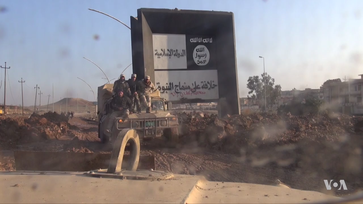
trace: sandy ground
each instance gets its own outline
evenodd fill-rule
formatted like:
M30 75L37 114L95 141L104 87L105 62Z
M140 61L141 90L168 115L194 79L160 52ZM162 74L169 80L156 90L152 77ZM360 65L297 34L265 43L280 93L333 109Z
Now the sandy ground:
M207 181L197 176L180 175L176 174L159 172L145 170L136 172L138 176L142 176L145 180L131 180L130 176L134 176L135 172L123 172L123 176L128 176L128 179L114 178L109 178L103 173L94 173L87 176L79 172L48 172L41 174L38 172L12 172L0 173L0 193L1 201L5 203L112 203L221 203L308 203L320 201L337 201L338 197L330 196L325 194L312 191L305 191L274 186L253 184L224 182L215 182Z

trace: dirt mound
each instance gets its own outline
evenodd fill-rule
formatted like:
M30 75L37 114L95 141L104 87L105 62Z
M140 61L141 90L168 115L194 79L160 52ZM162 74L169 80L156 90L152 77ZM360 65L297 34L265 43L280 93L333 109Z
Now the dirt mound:
M292 171L305 176L313 180L317 180L321 181L322 178L337 179L344 179L349 185L350 190L356 190L362 186L363 179L358 179L363 172L363 154L362 150L363 146L363 117L354 117L346 115L327 113L316 115L294 116L290 114L279 115L275 114L261 114L257 113L228 116L224 118L219 118L215 115L202 114L196 113L178 113L182 127L182 138L186 142L197 140L198 145L211 149L218 150L224 153L231 153L237 155L242 163L257 168L262 168L281 171ZM298 188L302 188L305 184L301 181L294 181ZM283 180L290 180L290 178L279 177Z
M16 146L19 142L23 140L24 142L24 137L23 139L22 135L27 134L29 135L29 140L32 136L32 134L29 134L29 128L25 126L25 125L22 119L16 119L6 118L0 120L0 146L3 150L4 147L12 147Z
M362 133L363 131L363 120L360 120L358 118L354 126L354 131L358 133Z
M13 148L20 144L39 141L39 140L54 139L58 139L62 135L66 134L70 128L76 129L76 127L69 124L66 116L55 113L48 112L42 115L37 114L33 114L27 118L22 117L14 118L8 118L0 119L0 144L2 148Z
M184 113L178 114L182 125L182 134L186 137L193 136L201 145L208 146L215 146L219 148L227 142L229 148L234 149L230 145L237 146L234 148L239 148L248 145L256 146L272 144L288 144L295 143L301 140L305 140L312 141L316 143L320 143L329 141L334 142L342 141L348 135L362 130L363 126L363 119L344 115L337 115L325 114L314 116L293 116L290 114L280 116L276 114L256 114L228 116L224 118L218 118L216 115Z
M85 153L94 153L93 151L86 147L81 143L83 142L79 140L78 137L74 137L72 141L70 143L66 144L63 146L63 150L66 152Z

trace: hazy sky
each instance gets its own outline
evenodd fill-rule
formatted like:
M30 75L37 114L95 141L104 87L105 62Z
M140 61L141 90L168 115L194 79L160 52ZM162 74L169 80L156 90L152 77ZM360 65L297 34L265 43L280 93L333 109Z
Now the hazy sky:
M83 58L88 58L103 68L110 79L118 77L123 69L131 63L131 39L130 30L111 18L87 9L92 8L114 16L129 25L129 16L137 16L137 8L155 8L229 11L234 13L237 55L237 63L241 98L247 95L246 83L249 76L263 74L263 61L257 56L262 55L266 60L266 71L281 85L283 90L311 88L319 88L326 79L350 77L357 78L363 71L363 0L355 0L231 0L134 0L130 1L118 0L0 0L0 65L5 67L5 60L11 68L8 72L7 95L7 104L21 105L20 79L25 80L24 89L25 105L34 105L35 87L37 83L43 92L41 104L47 104L47 95L52 94L52 84L54 84L55 102L64 97L77 97L89 100L95 100L88 86L76 77L84 79L97 93L97 87L105 83L104 75L96 66ZM2 84L0 90L0 104L3 104L4 88L4 69L0 69L0 80ZM125 71L127 77L131 75L132 67Z

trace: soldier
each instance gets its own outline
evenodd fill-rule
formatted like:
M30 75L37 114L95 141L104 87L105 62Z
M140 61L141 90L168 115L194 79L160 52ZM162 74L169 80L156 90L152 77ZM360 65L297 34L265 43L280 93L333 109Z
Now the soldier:
M131 107L131 100L127 97L124 95L123 91L120 91L111 99L110 104L111 113L107 116L106 122L106 126L105 135L106 133L109 137L111 136L110 134L113 127L115 118L117 117L121 117L124 119L126 119L129 115L129 110Z
M132 107L131 108L130 112L136 113L135 112L135 103L136 105L137 111L138 113L141 112L140 101L139 96L137 92L137 83L136 79L137 75L136 74L132 74L130 79L127 82L129 86L131 94Z
M127 97L131 97L131 93L130 90L128 82L127 84L125 80L125 75L123 74L121 74L119 79L114 82L113 91L113 95L117 94L119 91L123 91L123 92Z
M146 106L146 112L149 113L150 113L151 109L151 93L152 93L156 90L154 84L151 82L150 77L151 76L147 76L141 81L140 85L140 89L138 90L140 99L142 99L143 102Z

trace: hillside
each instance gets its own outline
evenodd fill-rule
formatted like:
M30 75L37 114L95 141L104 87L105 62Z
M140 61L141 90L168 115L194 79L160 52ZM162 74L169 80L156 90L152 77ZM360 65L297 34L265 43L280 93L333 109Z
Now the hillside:
M64 98L60 100L55 103L55 105L59 105L66 106L66 105L71 106L93 106L97 104L97 102L92 102L79 98ZM51 103L50 105L52 105Z
M78 112L85 112L89 111L91 112L95 112L97 102L92 102L79 98L64 98L54 103L54 111L59 112L65 112L69 111ZM53 111L53 103L49 104L50 105L44 104L43 104L39 107L38 105L37 107L39 111ZM34 110L34 106L29 106L28 108L32 110Z

